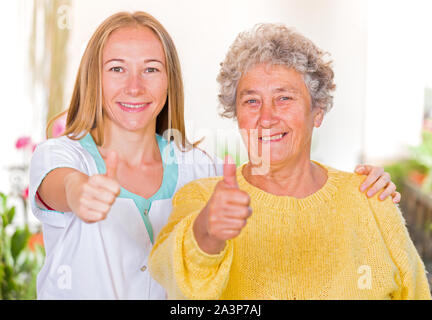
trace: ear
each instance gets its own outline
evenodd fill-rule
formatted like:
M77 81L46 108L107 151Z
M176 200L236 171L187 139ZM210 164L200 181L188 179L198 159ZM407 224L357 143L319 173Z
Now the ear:
M313 109L316 109L312 112L314 112L314 127L319 128L321 125L325 114L324 109L318 106L317 106Z

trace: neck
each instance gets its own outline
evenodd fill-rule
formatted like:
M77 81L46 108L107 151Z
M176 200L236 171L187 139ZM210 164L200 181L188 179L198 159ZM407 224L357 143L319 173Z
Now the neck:
M161 159L160 153L155 133L155 124L147 127L139 131L128 131L115 125L115 124L108 120L109 121L105 121L104 134L104 143L99 149L101 155L105 157L109 151L115 151L122 162L126 162L131 167L139 166L143 164L149 164L160 161Z
M314 193L324 186L327 180L327 175L326 170L310 161L310 157L304 156L298 159L291 159L281 164L270 164L266 173L262 174L255 174L256 170L250 162L244 167L243 172L244 177L249 183L262 190L269 193L281 196L289 196L297 198L304 198Z

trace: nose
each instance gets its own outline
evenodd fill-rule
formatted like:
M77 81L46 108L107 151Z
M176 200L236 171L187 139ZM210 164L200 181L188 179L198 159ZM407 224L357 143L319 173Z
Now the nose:
M277 120L274 113L274 109L272 103L270 102L266 102L268 103L263 103L260 109L260 111L259 124L264 128L269 128L277 122Z
M125 88L125 92L127 95L135 97L140 95L145 89L143 85L142 80L139 74L131 74L127 80L127 82Z

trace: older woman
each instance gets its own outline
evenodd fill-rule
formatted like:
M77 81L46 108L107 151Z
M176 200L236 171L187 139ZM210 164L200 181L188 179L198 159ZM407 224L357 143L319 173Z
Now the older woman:
M221 85L220 100L227 116L236 117L249 153L249 162L236 170L234 165L225 162L223 178L205 178L184 186L173 198L173 211L168 222L159 235L150 257L150 271L154 278L167 289L169 298L208 299L431 299L423 264L409 236L401 213L391 200L381 201L376 197L367 198L357 189L363 177L326 166L310 160L311 140L313 129L320 126L325 113L332 107L333 73L329 63L323 60L323 54L311 41L281 25L265 24L239 35L227 55L218 78Z

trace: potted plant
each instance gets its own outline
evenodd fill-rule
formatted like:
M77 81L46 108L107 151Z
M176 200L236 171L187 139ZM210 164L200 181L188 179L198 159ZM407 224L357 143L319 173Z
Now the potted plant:
M34 241L31 248L29 245L29 241L32 236L27 225L20 227L14 225L15 207L9 207L7 200L7 196L0 192L0 299L11 300L36 299L36 278L39 271L42 266L45 254L43 246L38 241Z

